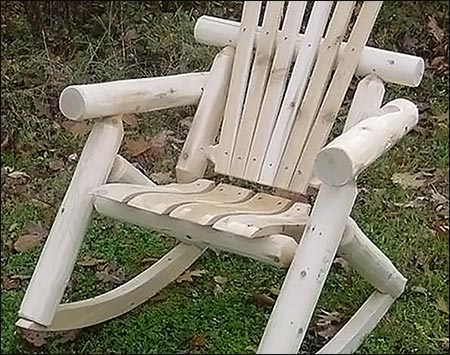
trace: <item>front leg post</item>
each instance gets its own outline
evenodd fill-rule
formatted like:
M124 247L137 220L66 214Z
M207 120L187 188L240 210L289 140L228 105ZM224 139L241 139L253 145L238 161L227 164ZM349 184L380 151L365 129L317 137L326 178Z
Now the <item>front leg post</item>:
M70 277L89 222L93 207L92 197L90 191L106 182L123 137L123 127L121 117L117 116L103 119L95 123L84 147L72 179L55 219L23 300L19 312L19 317L47 326L51 324L57 308L62 298L67 283Z
M259 346L257 353L262 354L282 354L297 353L304 337L335 255L343 234L344 229L355 200L357 194L356 183L352 181L340 187L333 187L322 183L316 201L291 265L289 269Z

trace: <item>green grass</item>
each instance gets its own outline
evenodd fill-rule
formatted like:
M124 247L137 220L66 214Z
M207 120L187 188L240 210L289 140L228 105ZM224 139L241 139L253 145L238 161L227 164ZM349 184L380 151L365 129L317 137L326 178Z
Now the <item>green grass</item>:
M57 109L57 97L65 85L207 70L218 49L195 43L192 33L196 18L205 13L235 18L239 16L240 6L234 2L222 7L220 3L180 2L116 2L76 3L62 8L29 5L26 10L20 2L2 4L2 143L8 135L9 143L2 147L2 188L1 223L2 241L1 276L31 275L43 245L21 253L12 252L7 245L24 233L31 222L39 222L49 228L76 165L68 157L74 153L80 153L86 137L75 136L61 126L65 121ZM405 292L359 349L359 353L448 353L448 314L438 308L437 300L441 299L448 304L448 235L437 228L448 224L448 211L437 211L432 202L425 201L418 207L408 208L401 205L430 194L433 187L448 198L448 69L441 72L427 70L420 88L404 88L388 84L385 100L406 96L421 107L420 129L412 132L361 176L359 184L362 188L352 215L371 238L393 261L409 281ZM173 284L164 289L159 300L151 300L122 317L82 331L77 339L64 344L50 340L43 348L32 350L43 353L180 353L199 351L205 353L254 353L272 309L255 303L254 295L281 286L285 272L252 260L233 255L209 251L193 267L209 271L189 284ZM448 28L448 2L384 2L370 45L424 56L428 63L433 57L436 44L428 26L430 16L434 16L442 28ZM96 215L87 234L80 257L88 255L119 265L128 279L146 268L141 259L161 256L175 244L174 240L144 229L116 222ZM347 320L371 293L371 287L354 272L334 264L317 309L340 312ZM8 291L2 286L2 330L1 345L3 353L26 353L30 350L22 341L14 325L28 281L24 279L17 288ZM181 139L185 133L178 121L194 114L194 108L189 107L141 115L139 127L126 127L126 137L150 136L161 129L172 129ZM76 265L71 289L64 295L64 300L73 301L99 294L114 286L97 281L93 270ZM435 176L442 172L442 178L418 189L403 188L390 180L394 173L414 173L423 171ZM325 341L314 332L315 316L301 352L316 351ZM171 148L164 157L143 167L150 173L159 167L172 168L176 149ZM8 166L27 173L31 178L17 190L17 181L3 175L3 168ZM227 278L222 293L215 295L215 275ZM64 162L63 168L55 171L48 165L57 158ZM415 49L405 43L406 32L416 39ZM44 201L50 207L44 208L32 199Z

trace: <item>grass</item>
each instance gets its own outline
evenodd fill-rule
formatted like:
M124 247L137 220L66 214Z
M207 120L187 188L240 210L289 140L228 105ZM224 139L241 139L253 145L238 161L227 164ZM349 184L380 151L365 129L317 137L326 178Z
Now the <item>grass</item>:
M26 279L10 290L2 281L13 275L31 275L43 245L18 254L9 247L34 222L49 228L76 165L69 156L80 153L86 137L64 128L65 121L57 109L57 96L66 85L207 70L218 49L195 43L192 33L196 18L205 13L232 18L239 18L240 4L229 1L225 7L219 2L169 2L75 2L71 5L37 2L26 6L21 2L2 2L2 197L1 214L2 250L1 345L3 353L26 353L31 349L22 340L14 325L18 309L27 285ZM412 132L365 173L359 183L361 189L353 214L362 228L393 261L409 280L406 291L360 348L359 353L448 353L448 202L437 209L432 197L434 190L448 198L448 68L440 71L432 66L438 45L429 20L431 15L442 29L448 28L448 2L431 2L385 2L370 41L371 45L420 55L427 59L427 70L420 88L404 88L388 84L385 101L397 97L407 97L419 105L421 113L418 129ZM208 272L191 283L173 284L162 291L161 296L114 320L82 331L77 339L64 343L49 339L44 347L32 350L39 353L254 353L272 308L255 303L255 296L281 286L284 271L231 254L209 252L193 266ZM163 255L175 242L154 232L95 216L87 234L80 257L91 256L121 266L127 279L146 268L142 260ZM371 287L351 271L334 264L317 309L339 312L346 320L370 294ZM171 129L181 138L185 132L179 121L194 114L193 107L139 115L139 126L126 126L126 137L151 136L161 129ZM114 285L98 281L92 269L76 266L70 288L64 296L64 300L79 300L111 289ZM432 183L413 189L393 184L393 173L416 173L425 172ZM142 164L147 172L173 168L174 147L153 163L139 157L131 160ZM308 332L302 352L314 352L326 341L316 333L317 314ZM30 178L12 179L5 172L6 166L27 173ZM222 293L215 295L215 275L226 278ZM407 202L422 201L415 207L406 207ZM58 169L50 168L56 160L63 165Z

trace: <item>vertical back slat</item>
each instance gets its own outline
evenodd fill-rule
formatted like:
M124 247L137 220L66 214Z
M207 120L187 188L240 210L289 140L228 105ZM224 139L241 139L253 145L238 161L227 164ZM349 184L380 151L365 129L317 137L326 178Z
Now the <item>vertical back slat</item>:
M284 1L269 1L265 12L261 34L256 50L255 58L249 84L241 121L233 151L233 156L229 173L234 176L238 177L242 177L244 173L246 162L250 148L251 140L257 121L265 91L275 49L275 43L281 19Z
M278 167L274 185L281 188L288 188L295 170L298 159L302 152L310 128L313 124L321 103L324 94L343 38L350 20L354 6L357 1L342 1L337 3L327 31L326 37L320 47L318 57L305 95L295 120L289 137L286 143L284 153Z
M254 43L258 22L261 5L261 1L246 1L244 4L243 13L233 66L230 83L228 98L224 113L224 117L221 131L220 140L215 159L215 170L220 173L227 173L234 142L238 129L245 97L251 62L252 60Z
M296 171L301 171L301 174L295 174L289 188L298 191L304 190L307 186L312 174L314 159L317 153L325 143L330 132L336 116L342 103L355 71L362 52L370 34L383 1L365 1L362 6L355 24L352 31L344 53L337 67L333 78L316 120L303 151L296 166Z
M292 74L271 139L268 147L259 178L259 182L263 184L269 185L273 184L278 166L284 150L284 146L288 138L295 115L301 103L315 61L317 57L317 53L320 43L330 12L333 2L331 1L321 1L314 4L301 46L296 58Z
M282 100L294 54L295 44L302 22L303 17L306 6L306 1L292 1L289 2L282 31L282 36L277 46L274 61L269 78L267 89L265 93L258 120L258 123L254 134L245 172L245 178L252 181L256 181L258 177L263 160L278 113Z

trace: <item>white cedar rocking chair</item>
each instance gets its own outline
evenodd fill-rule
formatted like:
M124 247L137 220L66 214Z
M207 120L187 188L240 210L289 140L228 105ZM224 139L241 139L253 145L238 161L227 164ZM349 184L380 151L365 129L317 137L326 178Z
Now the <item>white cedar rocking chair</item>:
M214 60L210 72L72 86L65 89L60 96L60 110L72 120L98 118L87 141L20 308L17 326L28 329L58 331L91 326L121 315L147 300L180 275L209 247L246 256L289 269L258 349L258 353L297 353L301 344L335 255L339 253L375 288L374 292L342 329L321 349L319 353L349 353L355 351L366 335L370 333L405 287L406 280L387 257L374 245L349 216L357 193L355 180L360 173L413 128L419 118L416 106L403 98L383 104L384 81L416 87L420 83L424 67L422 58L365 46L381 5L380 1L305 2L245 2L241 23L205 16L198 20L194 33L198 42L224 47ZM144 272L114 290L84 301L60 304L86 230L93 207L101 214L171 234L181 243ZM121 115L198 103L198 109L176 168L177 182L159 187L117 153L123 137ZM274 194L260 193L228 184L218 184L202 178L209 160L218 173L277 188ZM365 77L358 84L341 136L325 144L354 74ZM279 191L302 194L314 181L319 190L314 207L280 196Z

